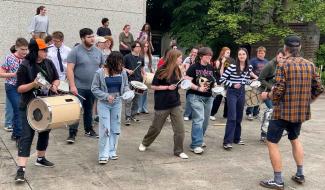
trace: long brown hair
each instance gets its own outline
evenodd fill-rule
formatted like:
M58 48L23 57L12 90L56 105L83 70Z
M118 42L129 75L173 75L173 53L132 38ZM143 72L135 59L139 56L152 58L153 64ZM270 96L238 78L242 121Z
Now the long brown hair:
M140 55L143 57L145 57L146 53L144 52L144 48L147 43L148 46L148 50L147 55L149 59L149 64L151 67L152 63L152 59L151 46L149 42L147 41L145 41L141 46L141 50Z
M158 72L158 78L161 79L167 79L170 83L172 75L175 73L176 77L175 76L176 80L180 80L182 76L182 74L178 64L177 65L177 61L178 57L182 56L182 52L178 50L170 50L168 53L165 63L157 72Z

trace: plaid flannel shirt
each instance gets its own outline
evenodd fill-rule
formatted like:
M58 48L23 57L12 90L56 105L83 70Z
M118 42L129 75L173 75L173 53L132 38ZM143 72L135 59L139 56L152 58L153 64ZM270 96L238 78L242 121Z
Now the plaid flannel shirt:
M301 57L288 57L284 63L278 65L276 70L275 83L272 90L273 96L272 101L274 105L273 118L274 120L281 119L295 123L299 122L303 122L310 119L311 115L310 107L311 101L316 99L320 94L324 92L324 88L321 84L321 81L316 71L316 69L313 63Z

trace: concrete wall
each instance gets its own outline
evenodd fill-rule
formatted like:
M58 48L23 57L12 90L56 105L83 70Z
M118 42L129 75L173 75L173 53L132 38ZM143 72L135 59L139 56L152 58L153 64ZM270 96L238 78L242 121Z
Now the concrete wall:
M113 49L118 49L118 36L125 24L131 24L131 31L136 39L142 26L145 22L146 14L146 0L2 0L0 3L0 34L1 38L0 47L0 58L2 61L4 57L9 51L10 46L13 45L17 37L21 37L30 38L27 29L38 6L43 5L47 8L50 22L49 32L51 33L56 30L62 31L65 35L66 44L71 47L77 42L80 42L79 31L81 28L88 27L93 29L95 33L97 29L101 24L101 19L105 17L109 18L112 32L115 44Z

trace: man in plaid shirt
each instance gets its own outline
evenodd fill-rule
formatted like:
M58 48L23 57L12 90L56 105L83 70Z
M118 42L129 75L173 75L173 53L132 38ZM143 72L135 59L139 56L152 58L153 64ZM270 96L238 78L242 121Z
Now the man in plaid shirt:
M278 144L285 129L288 133L288 138L292 145L293 155L297 165L297 170L296 175L292 176L292 180L300 184L305 183L305 178L303 174L303 150L302 145L298 139L300 132L301 126L303 122L310 119L311 114L310 105L324 90L321 84L320 79L316 72L316 68L313 63L301 57L299 53L301 48L301 40L298 36L291 35L284 38L284 48L286 60L277 66L275 79L276 81L271 92L262 92L262 99L271 98L274 106L273 117L269 125L267 135L267 143L269 151L269 154L274 172L274 179L270 180L261 181L260 185L267 188L276 189L284 189L284 184L281 171L282 171L282 165Z

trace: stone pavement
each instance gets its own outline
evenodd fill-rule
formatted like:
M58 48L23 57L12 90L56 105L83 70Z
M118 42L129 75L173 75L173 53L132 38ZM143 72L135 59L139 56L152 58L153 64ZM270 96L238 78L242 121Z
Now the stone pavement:
M191 122L185 122L186 130L186 136L184 145L185 151L190 157L187 161L173 156L173 135L170 123L166 122L165 127L154 143L144 152L139 152L137 149L153 118L152 109L153 95L152 92L149 96L149 108L151 115L139 115L141 121L128 127L122 126L122 133L119 140L118 153L120 158L105 165L99 165L97 161L97 139L92 139L84 136L82 126L80 128L76 143L70 146L65 142L68 132L66 128L56 129L51 132L47 158L57 165L53 168L44 168L33 166L36 158L35 149L36 136L35 137L26 173L27 183L19 185L14 184L16 168L17 150L14 142L10 140L10 133L0 129L0 190L57 189L82 189L136 190L140 189L153 190L211 189L222 190L256 190L263 189L258 185L259 180L269 178L273 176L266 146L258 141L260 130L258 121L251 122L244 120L243 124L242 137L246 144L245 146L235 145L231 152L226 151L221 147L224 131L224 126L216 126L212 124L225 123L219 112L217 121L211 122L205 140L207 147L203 155L195 155L189 151L191 128ZM325 98L324 95L312 105L312 120L303 125L301 139L303 143L305 152L305 161L304 168L307 181L303 186L296 184L290 180L291 175L295 172L296 168L291 152L290 144L285 136L280 144L283 160L285 184L286 189L297 189L320 190L325 189L323 181L325 177L325 149L321 146L325 146L325 130L324 126ZM3 125L4 113L4 95L3 84L0 88L0 101L1 125Z

